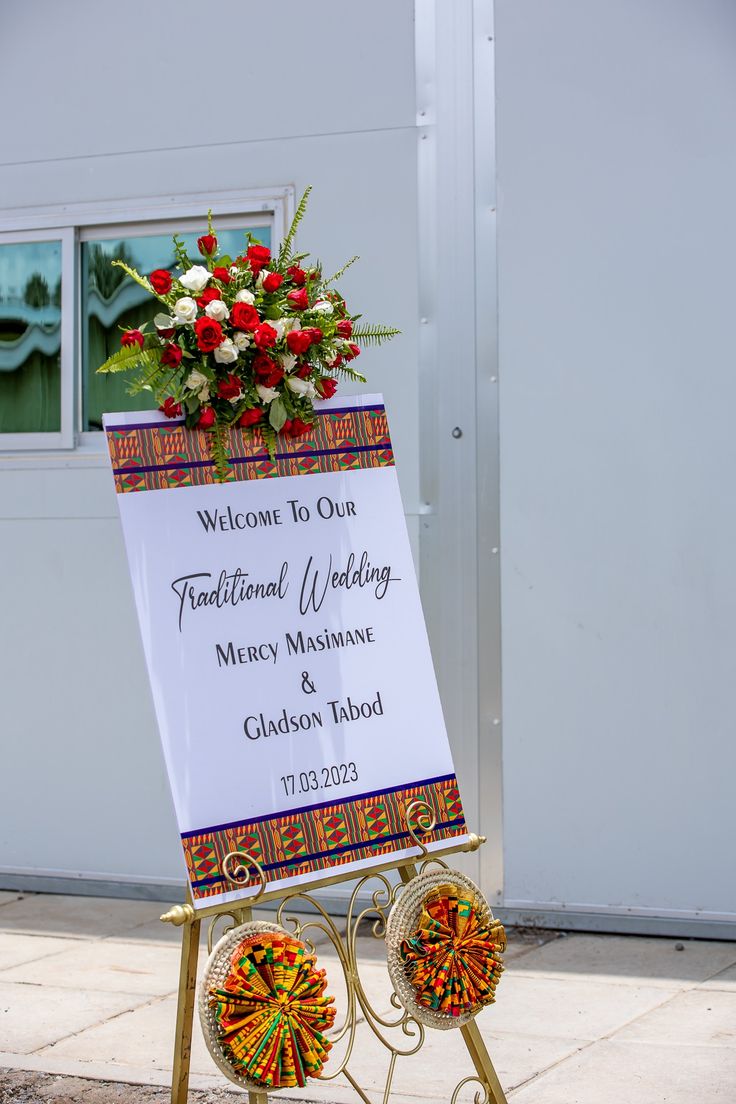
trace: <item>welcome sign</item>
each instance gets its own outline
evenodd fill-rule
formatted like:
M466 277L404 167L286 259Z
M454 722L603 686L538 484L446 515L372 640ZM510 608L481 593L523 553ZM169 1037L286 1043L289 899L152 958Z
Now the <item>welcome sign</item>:
M233 852L245 852L259 862L271 889L314 880L334 868L359 870L411 852L405 809L414 799L428 802L437 819L427 847L463 841L467 833L431 661L382 399L371 396L322 403L308 435L280 441L273 461L256 432L231 430L229 481L217 483L207 437L157 413L106 414L105 425L140 626L166 762L195 908L255 893L228 881L223 860Z

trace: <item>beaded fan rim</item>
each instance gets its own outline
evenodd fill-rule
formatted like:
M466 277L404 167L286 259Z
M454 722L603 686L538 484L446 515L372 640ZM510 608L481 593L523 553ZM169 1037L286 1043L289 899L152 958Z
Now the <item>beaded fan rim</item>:
M415 995L416 991L406 976L405 965L400 952L401 943L410 937L416 929L423 906L429 892L445 885L454 884L471 892L476 900L479 912L484 922L490 924L494 919L492 911L483 893L471 879L457 870L441 868L423 873L408 882L390 911L386 925L385 940L388 970L396 995L403 1006L417 1022L426 1027L439 1030L448 1030L462 1027L476 1017L482 1008L456 1016L430 1009L418 1002Z
M236 946L248 937L268 933L280 935L299 942L294 935L279 925L264 921L249 921L225 933L213 948L207 960L199 989L198 1004L199 1015L202 1031L208 1051L219 1069L230 1081L252 1091L274 1093L282 1089L270 1087L266 1090L263 1084L237 1071L222 1052L214 1011L209 1004L208 994L211 987L221 987L231 968L232 954Z

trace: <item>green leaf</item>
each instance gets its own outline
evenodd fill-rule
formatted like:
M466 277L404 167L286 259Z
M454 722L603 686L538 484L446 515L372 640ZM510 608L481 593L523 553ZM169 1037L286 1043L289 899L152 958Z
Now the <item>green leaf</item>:
M96 371L101 374L111 373L131 370L139 366L147 370L160 366L160 359L163 348L160 344L157 337L153 335L147 335L145 340L143 349L136 344L131 346L123 346L109 357Z
M281 398L276 398L271 402L269 412L269 420L270 424L277 433L282 429L287 419L287 413L283 402Z

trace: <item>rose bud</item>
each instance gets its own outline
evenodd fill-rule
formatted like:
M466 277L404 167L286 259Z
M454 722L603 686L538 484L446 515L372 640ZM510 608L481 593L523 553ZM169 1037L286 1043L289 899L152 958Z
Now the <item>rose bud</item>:
M317 384L317 388L322 398L327 399L333 397L337 389L338 383L334 378L328 377L322 377Z
M270 249L259 244L255 244L248 247L246 254L247 258L251 264L256 263L262 268L270 261L271 257Z
M178 344L170 343L164 347L161 358L161 363L173 367L177 367L181 362L183 354L181 349Z
M299 265L292 265L287 270L293 284L298 287L304 286L306 279L306 273Z
M215 279L224 284L229 284L233 278L227 268L219 266L214 268L212 274Z
M280 273L270 272L264 279L262 286L264 291L268 293L272 293L278 290L283 282L283 277Z
M258 353L254 358L252 364L252 369L255 377L258 382L268 387L272 387L284 377L284 372L283 368L269 357L262 353Z
M287 294L287 299L293 310L305 310L309 306L307 291L303 286L297 289L292 291Z
M258 326L260 319L257 310L250 304L243 302L235 302L231 308L230 321L233 328L248 331L252 331Z
M346 360L351 360L360 355L361 351L358 345L354 343L349 343L350 354L344 354Z
M272 347L276 342L278 338L278 333L275 328L266 322L264 322L254 328L254 339L255 343L259 348L263 349Z
M298 378L302 379L306 379L310 374L312 370L312 366L307 362L301 364L295 374Z
M217 386L217 393L219 397L229 400L238 397L242 390L240 381L234 374L229 374L226 379L219 382Z
M311 344L311 340L308 331L300 330L293 330L288 333L286 337L286 343L291 353L298 356L307 351Z
M309 430L309 426L298 417L291 420L287 420L283 427L282 432L292 438L294 438L302 435Z
M223 339L223 331L220 323L206 316L198 318L194 325L195 332L197 336L197 345L200 351L205 352L211 352L220 345Z
M204 256L211 256L217 249L217 239L214 235L208 234L198 238L197 243L200 253Z
M244 427L248 427L256 424L261 421L265 412L262 408L254 407L243 412L238 421L238 425Z
M323 333L321 329L317 327L307 327L301 331L308 334L310 339L310 344L317 344L323 340Z
M211 428L215 421L215 413L212 407L203 408L197 423L200 428L205 429Z
M337 334L344 338L349 338L352 334L352 329L353 329L351 320L347 319L344 319L337 322L336 329Z
M177 402L170 396L165 399L163 404L158 409L165 414L168 418L172 418L180 416L182 412L181 404Z
M213 287L209 287L204 289L200 296L197 297L196 302L203 311L210 302L220 299L221 293L219 290Z
M171 290L172 284L172 278L170 272L164 269L157 269L150 273L149 280L156 294L161 295L165 295Z
M144 336L140 330L135 329L126 331L121 335L121 345L124 347L129 347L137 344L142 349L144 345Z

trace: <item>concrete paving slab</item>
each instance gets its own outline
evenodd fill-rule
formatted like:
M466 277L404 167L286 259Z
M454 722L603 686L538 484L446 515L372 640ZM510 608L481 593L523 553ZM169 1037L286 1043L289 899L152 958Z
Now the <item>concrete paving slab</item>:
M0 891L0 907L13 901L17 900L20 894L14 891Z
M537 949L531 950L516 962L516 971L542 974L546 976L587 978L637 984L645 977L649 986L661 984L668 988L700 982L736 962L736 943L626 936L601 936L585 934L575 934L554 940Z
M5 971L0 975L3 981L21 982L34 985L48 985L75 990L121 992L158 996L177 991L178 984L179 955L175 947L142 943L129 943L105 941L83 942L67 940L62 952L40 960L27 962Z
M617 1042L631 1041L668 1044L736 1047L736 993L713 990L693 990L682 993L618 1031L615 1036ZM733 1087L736 1099L736 1082Z
M76 941L72 941L66 938L56 937L48 937L15 933L4 933L0 939L0 971L68 950L71 945L76 945Z
M713 1102L732 1104L736 1082L736 1050L729 1048L654 1045L604 1040L596 1043L510 1094L512 1104L623 1104L703 1104Z
M703 989L715 989L736 992L736 966L732 966L705 980L698 988Z
M55 895L32 894L21 897L4 905L0 910L0 931L15 931L30 934L67 935L78 938L98 938L120 933L157 918L160 913L160 905L155 902Z
M497 1001L483 1016L489 1020L487 1030L495 1034L534 1035L545 1037L594 1040L613 1031L665 1001L676 991L646 985L618 984L569 977L565 980L538 976L525 976L510 969L502 976L497 993Z
M25 1054L38 1050L63 1038L139 1005L143 999L139 995L127 993L84 992L47 986L12 984L0 980L0 1047L4 1050Z

